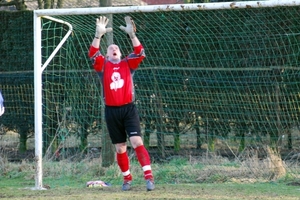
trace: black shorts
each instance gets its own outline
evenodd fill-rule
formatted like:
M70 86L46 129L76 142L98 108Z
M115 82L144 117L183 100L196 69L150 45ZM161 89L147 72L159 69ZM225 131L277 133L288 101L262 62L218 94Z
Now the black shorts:
M118 107L110 106L105 106L105 118L107 126L108 131L113 144L122 143L126 142L127 140L127 135L128 137L135 136L141 136L141 132L140 121L138 113L136 106L132 103L122 106Z

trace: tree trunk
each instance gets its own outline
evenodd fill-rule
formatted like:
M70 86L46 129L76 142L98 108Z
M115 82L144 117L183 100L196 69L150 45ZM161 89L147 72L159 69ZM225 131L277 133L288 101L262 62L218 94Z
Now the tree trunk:
M87 133L88 124L83 124L81 129L80 136L80 147L81 153L82 151L85 155L88 151L88 131Z
M103 7L108 7L112 6L112 0L99 0L99 4L101 4L98 6Z
M160 152L161 158L165 159L165 143L164 130L163 126L164 128L163 118L162 120L163 114L162 107L162 103L160 99L162 97L158 96L157 98L158 98L157 102L156 111L158 117L157 122L158 120L157 127L157 144L159 152Z
M239 146L238 151L241 152L245 149L245 134L243 130L241 134L239 134L240 139L240 143Z
M114 163L115 159L113 144L112 145L111 140L108 132L107 129L105 122L104 111L104 105L103 103L102 114L102 126L101 131L102 129L101 143L102 143L101 147L102 163L102 167L108 167L112 165Z
M270 135L271 141L271 148L277 151L278 151L278 143L280 138L279 137L280 133L281 135L282 128L280 114L281 116L280 98L281 93L279 83L276 83L275 88L275 93L274 108L276 115L276 125L275 123L276 130L272 130Z
M51 0L44 0L44 9L50 9L51 7Z
M57 3L57 8L63 8L63 5L64 1L62 0L58 0Z
M25 4L24 0L16 0L16 6L17 10L23 11L21 10L26 10L27 6Z
M174 127L174 134L173 132L174 136L174 150L176 153L179 152L180 148L180 135L179 124L179 120L175 120Z
M102 144L102 167L107 167L111 166L114 162L115 160L114 149L109 136L106 125L103 123L102 124L102 138L101 136ZM112 6L112 1L110 0L100 0L99 3L100 5L98 6L103 7L108 7ZM111 43L113 40L113 36L112 31L111 33L107 33L107 44L111 44ZM112 27L112 23L113 19L112 20L112 15L105 15L108 17L109 21L107 27ZM102 122L106 122L105 121L104 112L104 107L103 105L102 112Z
M156 79L155 81L155 85L156 91L158 91L156 102L155 110L156 116L158 116L156 120L157 138L157 146L161 156L161 158L165 159L165 139L164 130L165 132L163 118L164 114L163 109L163 104L161 98L160 91ZM155 78L155 75L154 76Z
M201 149L202 143L201 137L200 124L198 117L197 115L196 117L195 127L196 133L196 149Z
M145 128L144 141L144 145L146 148L150 147L150 141L151 125L151 120L147 119L145 121Z
M157 142L158 150L161 156L161 158L165 159L164 158L166 157L165 152L165 145L164 134L162 130L163 130L160 124L157 128Z
M37 0L38 4L38 8L41 9L43 9L43 3L42 2L44 1L41 0Z
M214 152L215 150L215 140L214 133L211 134L207 133L208 135L208 151L210 152Z
M22 153L26 152L27 148L27 143L26 145L27 141L27 134L24 130L20 130L19 137L20 135L19 140L19 152Z
M288 134L288 140L287 138L288 142L287 140L288 144L287 145L289 150L292 150L293 146L292 139L292 133L290 129L286 130L288 131L287 136Z

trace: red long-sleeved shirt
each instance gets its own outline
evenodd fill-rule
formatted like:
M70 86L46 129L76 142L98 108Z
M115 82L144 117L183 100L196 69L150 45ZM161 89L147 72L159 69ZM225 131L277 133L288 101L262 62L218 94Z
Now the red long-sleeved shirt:
M135 97L134 90L133 78L134 72L145 57L144 49L142 45L138 45L140 46L134 47L134 52L129 55L118 63L111 62L107 59L100 53L100 49L92 46L90 47L88 56L92 60L93 66L95 70L101 78L103 90L103 95L105 104L109 106L121 106L133 102Z

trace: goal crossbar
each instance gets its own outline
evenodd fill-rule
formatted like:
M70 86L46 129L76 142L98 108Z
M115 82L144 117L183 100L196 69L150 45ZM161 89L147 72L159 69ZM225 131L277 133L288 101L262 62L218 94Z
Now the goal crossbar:
M268 1L254 1L232 2L205 3L191 4L181 4L159 5L138 6L116 7L105 7L87 8L65 9L49 9L35 10L34 13L37 17L46 15L50 16L67 15L77 14L76 15L90 14L121 13L144 12L159 12L193 10L204 10L227 9L232 9L255 8L265 7L288 6L295 6L300 5L300 0L270 0Z

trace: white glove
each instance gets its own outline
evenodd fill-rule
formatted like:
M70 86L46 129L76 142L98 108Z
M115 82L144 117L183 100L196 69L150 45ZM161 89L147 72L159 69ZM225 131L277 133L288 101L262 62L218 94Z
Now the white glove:
M0 117L3 113L4 115L5 109L3 104L4 100L0 91Z
M104 16L100 16L100 17L96 19L96 28L95 37L100 39L105 33L113 31L112 30L112 28L106 28L107 23L108 25L109 19Z
M130 16L127 16L125 17L126 27L122 26L120 26L120 29L126 32L130 37L132 39L136 37L135 33L136 31L136 27L134 22Z

